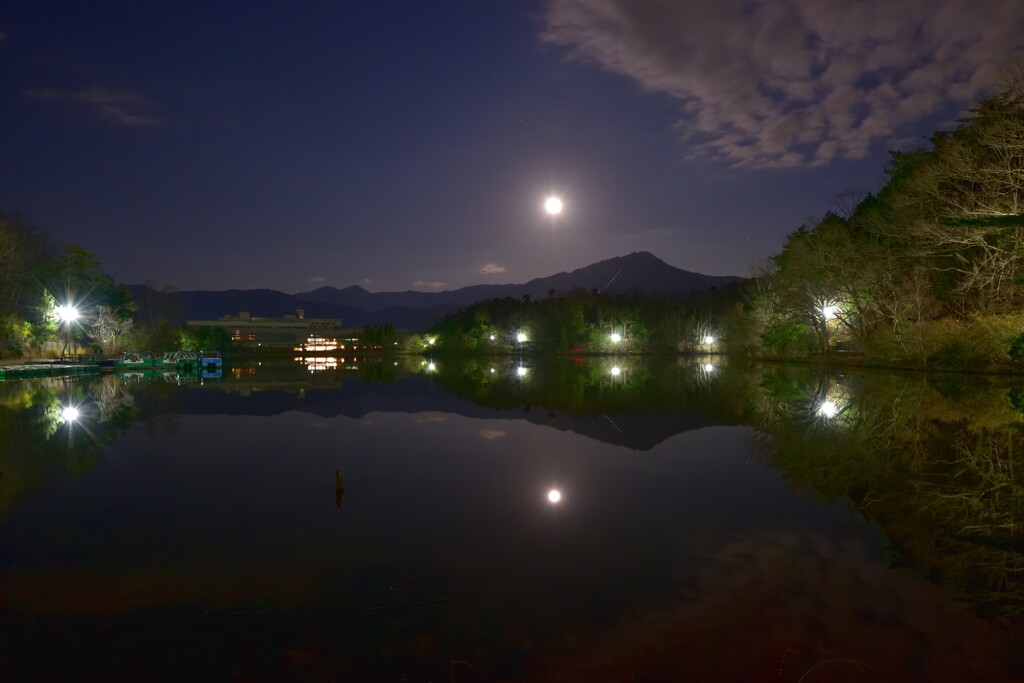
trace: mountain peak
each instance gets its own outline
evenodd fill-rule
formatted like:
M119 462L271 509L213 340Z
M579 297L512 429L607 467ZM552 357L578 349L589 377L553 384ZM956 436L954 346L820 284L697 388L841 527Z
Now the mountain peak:
M340 315L348 326L392 322L401 327L417 330L443 314L482 300L504 298L541 300L553 296L562 296L577 292L660 294L672 296L724 286L742 279L737 277L704 275L676 268L645 250L603 260L569 272L563 272L517 284L481 284L443 292L370 292L358 285L351 285L343 289L327 286L292 296L277 292L181 292L176 297L190 318L216 317L241 310L257 310L266 315L280 315L304 306L309 314L324 317Z

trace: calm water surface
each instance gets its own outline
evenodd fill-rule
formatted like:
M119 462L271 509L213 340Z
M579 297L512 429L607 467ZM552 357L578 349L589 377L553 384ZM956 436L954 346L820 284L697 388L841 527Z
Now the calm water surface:
M378 680L382 681L765 680L775 681L1018 680L1024 675L1024 430L1024 387L990 380L883 375L830 375L789 368L730 368L719 361L433 362L387 360L319 372L288 363L239 362L219 379L139 375L0 383L0 678L14 680Z

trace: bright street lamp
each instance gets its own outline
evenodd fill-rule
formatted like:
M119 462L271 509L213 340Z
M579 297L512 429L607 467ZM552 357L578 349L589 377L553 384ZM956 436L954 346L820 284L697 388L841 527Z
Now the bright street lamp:
M66 340L61 352L61 359L63 359L66 352L72 343L71 324L79 318L80 314L77 308L72 305L63 305L57 307L55 311L59 319L66 326Z
M67 305L65 306L58 306L56 312L61 322L68 323L76 321L80 316L78 309L72 305Z
M617 344L622 341L622 335L618 333L611 333L610 338L611 342Z

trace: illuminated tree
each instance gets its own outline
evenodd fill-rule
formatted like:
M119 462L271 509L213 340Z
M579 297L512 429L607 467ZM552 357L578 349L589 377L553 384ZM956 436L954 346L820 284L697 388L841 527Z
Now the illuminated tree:
M104 305L97 305L95 309L90 328L91 335L100 343L104 353L117 353L119 345L119 341L132 329L133 324L131 319L120 316L114 308Z

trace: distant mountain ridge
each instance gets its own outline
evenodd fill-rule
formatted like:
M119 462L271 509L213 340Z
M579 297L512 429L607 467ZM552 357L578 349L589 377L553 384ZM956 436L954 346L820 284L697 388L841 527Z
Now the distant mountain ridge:
M434 293L412 291L372 293L356 285L341 289L325 287L295 295L299 300L357 307L369 311L395 306L404 307L418 307L424 305L452 305L463 306L483 300L508 297L521 298L524 294L536 299L547 297L552 289L558 296L577 290L622 293L632 292L678 294L707 290L743 280L735 276L710 276L675 268L648 252L635 252L628 255L604 260L576 270L534 279L522 284L475 285Z
M248 290L157 292L144 285L129 286L142 314L168 319L175 323L190 319L213 319L247 310L254 315L271 317L294 313L297 308L304 309L308 317L341 318L346 328L391 322L400 328L416 330L426 327L444 315L479 301L506 297L521 298L526 295L535 300L577 291L682 295L729 285L744 279L736 276L711 276L675 268L648 252L635 252L628 255L608 259L571 271L534 279L522 284L475 285L439 292L370 292L356 285L344 288L325 287L292 295L269 289Z

